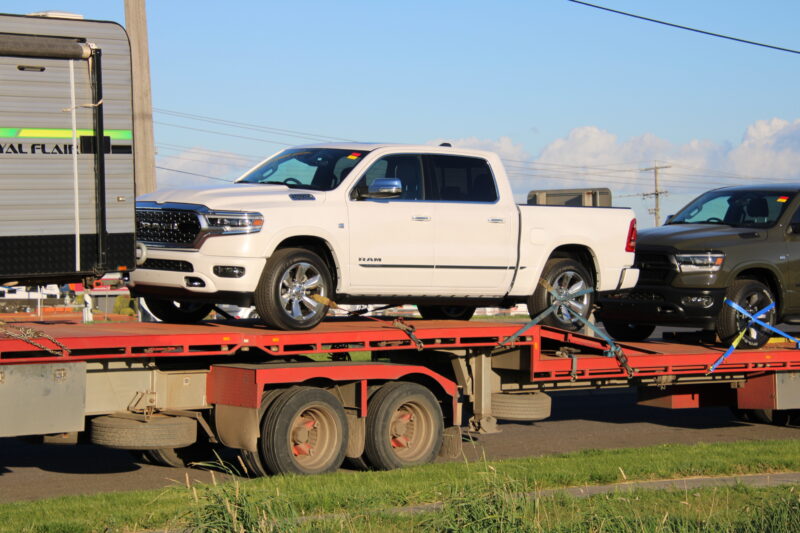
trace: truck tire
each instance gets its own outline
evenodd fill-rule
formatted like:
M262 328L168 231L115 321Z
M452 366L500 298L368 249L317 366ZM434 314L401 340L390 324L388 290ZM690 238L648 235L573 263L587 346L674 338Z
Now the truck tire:
M305 330L313 328L323 320L329 307L311 298L315 295L325 298L329 297L332 291L331 276L325 263L318 255L308 250L299 248L287 248L278 250L269 258L255 292L255 304L258 314L267 325L283 330Z
M499 393L493 393L491 397L491 415L500 420L525 421L534 421L546 419L551 415L551 397L545 393L539 392L519 394Z
M262 422L260 445L261 458L267 471L273 474L316 474L334 471L340 467L344 459L348 436L347 432L348 428L343 406L336 397L326 390L315 387L292 387L277 398L268 409Z
M212 310L215 304L187 301L177 301L145 297L144 299L147 308L155 317L164 322L185 324L196 323L204 319Z
M645 324L634 324L621 322L605 321L601 322L607 333L613 338L618 341L638 342L648 339L655 329L655 325Z
M417 308L422 318L428 320L446 319L449 320L470 320L475 313L476 307L472 306L465 306L425 305L417 305Z
M546 263L541 278L551 286L559 295L573 293L584 289L593 288L594 284L591 275L581 263L569 258L551 258ZM580 331L584 326L579 319L571 319L566 315L565 308L588 319L592 312L595 293L591 292L572 300L566 304L559 307L543 319L539 324L572 331ZM529 313L532 319L550 307L554 299L548 290L540 283L528 301Z
M752 314L768 305L774 301L774 297L768 287L759 281L750 279L736 279L727 292L725 296ZM737 337L750 320L725 303L716 321L716 332L723 344L730 345ZM770 332L759 326L755 326L748 329L739 344L739 348L758 348L766 344L770 337ZM777 313L774 308L763 317L758 318L769 325L775 325Z
M147 421L106 415L93 418L91 422L91 443L117 449L138 450L155 450L165 448L181 448L189 446L195 443L197 439L197 421L187 417L176 417L155 415Z
M765 424L770 424L778 426L787 426L790 422L790 410L759 409L752 409L747 410L748 420L751 422Z
M368 465L378 470L389 470L402 467L429 463L436 458L442 445L443 419L441 408L437 400L430 390L416 383L400 382L390 382L380 388L370 400L366 425L365 453Z

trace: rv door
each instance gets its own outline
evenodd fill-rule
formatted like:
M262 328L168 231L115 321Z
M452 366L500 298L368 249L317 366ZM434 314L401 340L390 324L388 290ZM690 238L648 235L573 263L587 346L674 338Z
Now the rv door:
M0 186L0 280L64 277L95 271L98 256L96 202L96 167L95 154L97 143L95 128L97 107L93 101L91 47L75 39L0 34Z

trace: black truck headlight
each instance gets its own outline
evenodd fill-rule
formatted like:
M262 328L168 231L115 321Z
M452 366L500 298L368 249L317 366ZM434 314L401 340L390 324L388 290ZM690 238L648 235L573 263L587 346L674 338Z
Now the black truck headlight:
M263 226L263 217L260 213L252 212L234 212L212 211L204 215L208 227L213 233L226 235L229 234L243 234L259 232Z
M725 254L721 253L705 252L707 253L696 253L676 254L674 257L680 272L716 272L720 270L724 261Z

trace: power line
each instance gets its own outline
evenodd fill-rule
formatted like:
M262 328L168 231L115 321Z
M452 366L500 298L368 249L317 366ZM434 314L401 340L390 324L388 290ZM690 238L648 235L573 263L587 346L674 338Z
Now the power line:
M224 136L253 140L286 146L294 146L294 144L274 140L228 133L218 131L192 127L183 125L154 121L155 124L201 132Z
M223 181L229 183L233 183L233 180L226 179L203 174L176 169L159 166L156 166L155 168L168 171L184 174L192 175L214 180Z
M570 2L626 16L637 19L655 23L675 28L710 36L771 49L800 55L800 51L796 50L744 39L693 28L633 14L578 0L568 0Z
M333 141L358 142L354 140L331 136L272 127L235 121L176 111L159 108L154 108L155 112L159 113L187 119L212 123L270 133L274 133L316 141Z

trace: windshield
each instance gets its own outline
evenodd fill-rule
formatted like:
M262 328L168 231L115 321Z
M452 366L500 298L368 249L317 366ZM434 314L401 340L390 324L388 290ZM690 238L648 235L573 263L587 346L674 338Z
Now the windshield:
M366 156L369 151L322 148L311 148L307 149L288 149L269 159L237 181L239 183L281 184L291 188L327 191L335 189L344 179L356 164Z
M668 224L721 224L737 227L760 228L767 228L775 225L794 195L793 191L723 190L718 190L705 193L690 203L669 220Z

